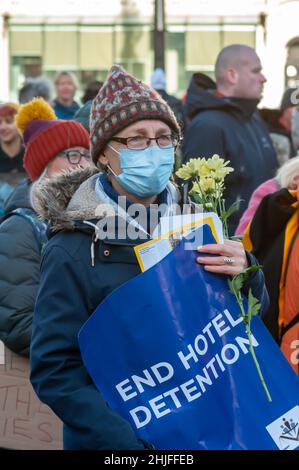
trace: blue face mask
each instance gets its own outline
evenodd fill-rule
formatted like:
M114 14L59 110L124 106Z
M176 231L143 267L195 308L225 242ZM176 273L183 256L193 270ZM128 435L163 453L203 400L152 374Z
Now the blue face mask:
M122 149L118 152L113 147L109 145L113 150L119 154L122 173L117 176L109 166L116 179L123 188L130 193L143 198L149 197L160 194L165 188L172 173L174 162L174 147L164 149L157 146L152 146L142 150Z

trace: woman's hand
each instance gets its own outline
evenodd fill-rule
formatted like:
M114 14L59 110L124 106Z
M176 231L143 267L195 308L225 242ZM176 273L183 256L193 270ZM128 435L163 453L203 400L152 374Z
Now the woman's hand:
M225 240L223 244L208 244L196 249L200 253L217 255L219 256L201 256L197 258L197 262L202 265L204 265L204 269L207 271L220 274L224 274L233 276L238 274L248 267L248 262L244 248L241 242L229 240Z

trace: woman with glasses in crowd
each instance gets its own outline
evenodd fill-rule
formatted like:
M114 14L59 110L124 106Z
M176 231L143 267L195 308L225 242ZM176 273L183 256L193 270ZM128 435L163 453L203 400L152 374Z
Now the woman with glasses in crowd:
M156 204L161 205L160 215L171 215L178 200L178 191L170 181L174 163L174 151L180 139L180 128L173 113L157 92L125 72L120 66L113 66L104 85L93 102L90 116L91 142L91 156L96 167L66 176L60 176L42 185L36 194L37 210L50 225L52 234L44 253L41 270L41 282L35 310L31 351L31 380L37 394L42 401L48 404L64 423L64 449L143 449L151 446L138 438L128 422L110 408L93 383L82 361L78 343L78 332L92 313L108 294L141 272L134 251L134 246L150 238L154 227L153 220L159 221ZM235 275L249 264L241 243L228 241L225 245L208 246L207 251L220 256L198 259L209 270ZM263 302L263 283L259 274L250 282L256 296ZM225 264L225 259L229 259L231 264Z
M23 162L29 179L19 184L6 202L5 207L6 216L0 227L0 302L1 306L0 323L0 339L13 351L22 355L29 356L29 351L33 313L39 282L40 272L41 251L46 239L46 224L39 220L34 209L34 191L43 178L52 179L56 174L79 168L84 168L89 165L89 136L81 124L73 121L61 121L57 119L51 107L42 98L38 98L20 107L16 119L17 126L23 135L25 150Z

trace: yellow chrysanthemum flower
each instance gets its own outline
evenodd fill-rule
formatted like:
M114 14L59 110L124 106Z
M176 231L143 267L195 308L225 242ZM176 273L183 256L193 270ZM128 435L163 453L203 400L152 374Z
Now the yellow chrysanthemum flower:
M204 195L211 194L215 191L216 187L215 179L211 177L200 178L200 183L199 183L201 191Z
M193 178L199 177L199 173L201 164L201 159L199 158L189 159L188 163L184 164L176 173L177 176L182 179L187 180Z

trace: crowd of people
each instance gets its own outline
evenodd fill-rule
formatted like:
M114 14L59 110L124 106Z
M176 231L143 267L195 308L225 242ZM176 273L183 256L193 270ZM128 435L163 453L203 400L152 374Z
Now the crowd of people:
M259 57L252 48L242 45L231 45L220 51L215 66L215 82L201 73L194 74L184 98L180 100L167 94L165 74L161 68L153 72L150 86L135 78L117 65L112 66L105 82L92 82L84 93L82 108L74 99L78 85L75 76L68 72L60 72L55 79L56 98L51 102L48 84L37 79L28 80L20 92L20 104L0 103L0 205L1 209L0 238L0 338L12 351L31 358L31 383L40 400L49 405L64 423L64 449L151 449L151 443L138 439L129 423L111 409L93 383L82 361L77 338L79 330L99 304L116 288L141 272L133 248L153 235L152 216L157 204L164 204L164 215L170 213L172 206L183 200L180 184L173 176L176 149L182 164L195 157L209 157L217 153L235 169L227 178L225 196L228 205L237 201L238 208L229 221L230 235L237 237L200 250L197 260L206 270L224 275L236 275L249 266L261 263L264 268L251 275L243 289L245 294L250 287L261 303L264 322L297 374L299 366L291 361L294 340L299 340L299 298L295 286L298 278L297 255L299 248L297 186L299 175L298 139L299 115L294 89L286 89L279 110L258 110L266 80ZM97 233L97 222L104 217L121 218L127 227L135 221L129 214L132 203L144 208L147 215L142 224L135 222L143 236L141 240L119 237L100 239ZM119 205L119 196L125 197L125 209Z

